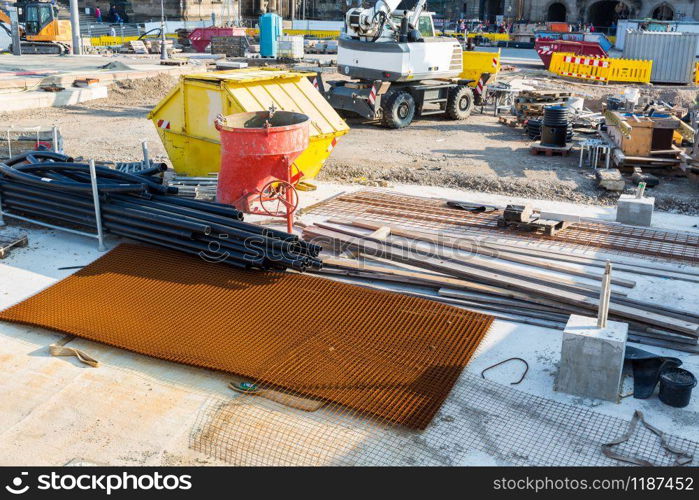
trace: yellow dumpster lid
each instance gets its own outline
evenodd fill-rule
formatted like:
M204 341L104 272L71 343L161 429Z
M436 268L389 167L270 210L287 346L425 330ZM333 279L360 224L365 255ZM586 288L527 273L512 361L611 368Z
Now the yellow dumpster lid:
M249 83L273 79L297 79L302 77L306 77L313 73L295 72L273 68L260 68L255 70L247 69L239 69L193 74L188 74L183 76L184 79L215 81L229 81L241 83Z
M311 121L311 136L326 135L342 135L350 129L345 122L307 78L312 73L269 68L244 69L220 71L182 75L180 85L190 82L210 82L221 86L243 111L257 111L269 109L272 105L281 110L298 112L308 115ZM178 90L174 90L149 113L150 118L156 116L160 109Z

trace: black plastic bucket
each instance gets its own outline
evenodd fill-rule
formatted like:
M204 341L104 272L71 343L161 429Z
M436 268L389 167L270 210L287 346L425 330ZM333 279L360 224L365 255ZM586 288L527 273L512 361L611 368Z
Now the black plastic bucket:
M691 396L692 390L697 384L697 379L691 372L677 367L672 367L663 371L660 376L660 380L659 399L664 403L670 406L680 408L688 406Z

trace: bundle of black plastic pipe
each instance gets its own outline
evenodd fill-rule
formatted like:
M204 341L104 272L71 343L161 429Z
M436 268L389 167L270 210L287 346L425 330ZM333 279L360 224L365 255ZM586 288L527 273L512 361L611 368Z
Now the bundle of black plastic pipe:
M296 235L244 222L243 213L230 206L213 202L185 199L175 196L176 188L164 186L161 175L167 166L160 164L137 173L128 173L103 167L96 167L97 185L99 194L103 228L114 234L200 256L207 260L226 263L241 268L280 269L293 268L299 270L322 267L318 257L321 247L302 240ZM33 152L17 156L0 165L0 194L3 210L35 219L49 219L55 224L96 229L96 224L89 165L75 162L68 156L51 152Z

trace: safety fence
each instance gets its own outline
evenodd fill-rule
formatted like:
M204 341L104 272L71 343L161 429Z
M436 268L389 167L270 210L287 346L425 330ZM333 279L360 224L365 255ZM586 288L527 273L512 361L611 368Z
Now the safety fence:
M485 38L492 41L510 41L509 33L489 33L471 32L466 36L469 38L474 38L478 36Z
M118 36L104 35L106 36L91 37L90 40L93 47L109 47L120 46L127 42L139 40L139 36ZM142 40L159 39L160 37L156 35L147 35L140 39ZM166 38L171 39L177 39L177 34L166 34Z
M474 32L467 33L467 38L472 38L479 37L487 39L491 41L509 41L510 37L508 33L496 33ZM465 34L458 32L447 32L443 36L461 37Z
M340 31L330 30L304 30L284 29L284 35L301 36L306 36L310 37L317 38L337 39L340 35ZM246 34L249 36L259 36L259 28L246 28Z
M579 56L569 53L556 52L552 56L549 71L559 75L586 80L609 82L624 82L649 83L651 76L652 60L640 60Z
M696 62L695 64L694 79L694 83L695 85L699 85L699 62Z

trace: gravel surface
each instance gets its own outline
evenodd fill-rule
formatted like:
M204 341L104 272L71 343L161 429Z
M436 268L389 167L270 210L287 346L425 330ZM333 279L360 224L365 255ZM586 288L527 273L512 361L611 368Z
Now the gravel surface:
M577 168L577 154L566 157L533 156L528 152L531 143L521 129L515 129L502 125L492 116L475 113L465 122L456 122L433 116L418 120L405 129L387 130L358 119L348 119L351 132L340 138L338 144L321 173L319 180L334 180L371 185L388 185L392 183L410 183L461 188L485 192L535 198L607 205L615 203L618 195L597 189L591 170ZM109 98L64 108L50 108L0 115L0 121L18 126L57 124L64 137L66 151L74 156L106 161L132 161L141 159L141 140L148 140L153 159L168 159L154 126L145 116L166 95L177 81L171 77L162 75L151 79L120 82L111 88ZM647 190L649 194L656 196L656 208L692 214L699 214L699 182L694 178L678 178L664 176L659 187ZM620 93L619 87L583 86L600 99L611 93ZM548 85L569 85L558 80ZM627 192L633 190L629 182Z
M354 119L348 119L352 132L339 140L338 145L320 175L319 180L334 180L384 186L393 182L453 187L506 195L604 205L615 204L619 193L611 193L597 187L593 172L588 168L578 168L578 155L548 157L531 155L529 149L532 143L521 129L508 127L499 123L495 117L474 113L466 122L455 122L433 117L418 120L405 129L388 130ZM656 197L656 208L692 214L699 213L698 184L694 178L662 176L660 185L647 191L648 195ZM629 181L626 192L633 192L633 187Z

